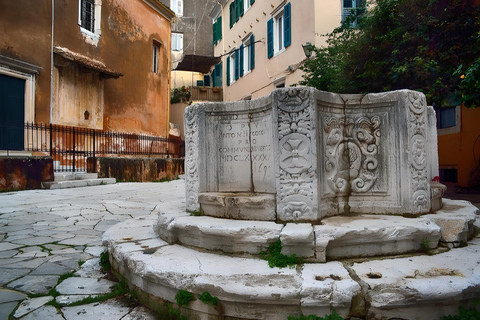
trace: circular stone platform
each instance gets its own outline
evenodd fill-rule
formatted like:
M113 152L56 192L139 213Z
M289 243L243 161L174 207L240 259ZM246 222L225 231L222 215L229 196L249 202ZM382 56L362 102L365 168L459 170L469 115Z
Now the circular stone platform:
M175 303L175 295L180 290L189 290L197 296L205 291L219 298L219 303L216 308L195 299L181 311L192 319L286 319L288 315L311 314L322 316L335 310L343 317L357 316L369 319L385 319L393 317L408 319L438 319L441 315L456 314L458 306L480 299L480 238L475 237L467 243L467 239L472 239L477 208L465 201L444 200L444 208L436 213L416 218L385 216L332 217L324 220L322 225L298 224L278 224L266 221L249 221L189 216L180 205L163 204L158 207L159 218L149 217L143 220L129 220L111 227L104 235L104 243L108 248L113 268L137 290L141 299L152 307L159 306L159 302ZM277 239L281 239L286 253L295 252L306 257L309 262L293 268L269 268L267 262L254 255ZM431 256L420 254L363 259L334 261L329 260L349 257L379 255L388 252L392 254L419 250L422 242L435 247L439 240L446 247L461 247Z

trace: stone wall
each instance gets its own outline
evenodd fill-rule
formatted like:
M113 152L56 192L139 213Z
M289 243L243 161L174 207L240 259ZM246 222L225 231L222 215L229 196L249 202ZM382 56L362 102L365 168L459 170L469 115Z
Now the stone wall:
M115 178L119 181L145 182L158 181L164 179L174 179L180 174L184 174L184 159L146 158L128 158L100 157L95 159L97 163L96 167L99 178ZM92 164L93 158L87 159L89 172L92 172Z
M38 189L42 188L41 183L54 180L53 163L53 159L50 157L0 157L0 191L31 189Z

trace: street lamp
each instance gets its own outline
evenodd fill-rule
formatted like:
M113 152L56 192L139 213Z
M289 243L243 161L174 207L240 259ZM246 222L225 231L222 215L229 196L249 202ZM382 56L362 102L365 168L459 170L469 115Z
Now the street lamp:
M303 50L307 58L310 58L312 54L314 47L310 42L308 42L304 45L302 45Z

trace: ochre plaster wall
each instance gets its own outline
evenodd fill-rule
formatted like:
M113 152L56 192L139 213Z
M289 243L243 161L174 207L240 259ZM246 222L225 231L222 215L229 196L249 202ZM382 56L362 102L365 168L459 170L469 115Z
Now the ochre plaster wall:
M56 1L55 45L63 47L75 52L103 62L107 67L124 74L118 79L104 79L104 104L103 129L112 131L142 133L165 136L168 134L168 110L170 86L169 82L170 62L170 22L140 0L102 0L101 34L97 45L91 42L80 30L78 23L78 0L72 0ZM154 40L160 45L159 66L158 73L152 73L152 53Z
M0 55L35 65L43 68L36 77L35 104L35 121L48 123L50 112L50 61L51 57L50 53L51 43L51 0L35 0L34 6L31 0L18 0L12 1L2 0L0 3Z
M458 180L458 185L465 186L469 186L469 172L477 167L474 157L473 150L475 143L475 155L477 163L480 161L480 138L475 142L475 141L480 134L480 109L469 109L465 107L461 107L461 121L460 132L451 134L439 135L438 138L439 162L440 168L457 168Z
M95 104L95 99L86 99L85 104L73 108L63 105L61 99L56 98L53 122L60 124L72 125L124 132L143 133L163 136L167 136L169 127L168 114L170 90L170 22L141 0L101 0L101 34L96 44L81 32L78 22L79 11L78 0L55 0L54 45L104 63L106 67L125 74L118 79L102 79L103 84L104 106L85 106L89 104ZM30 0L0 1L0 55L39 66L43 68L36 77L35 104L35 121L50 123L51 39L52 13L51 0L35 0L35 6ZM154 40L160 45L159 73L152 73L152 53ZM85 121L83 115L86 109L92 116L89 121ZM54 70L54 76L58 76L59 70ZM84 95L78 92L77 97ZM76 83L71 83L74 88Z

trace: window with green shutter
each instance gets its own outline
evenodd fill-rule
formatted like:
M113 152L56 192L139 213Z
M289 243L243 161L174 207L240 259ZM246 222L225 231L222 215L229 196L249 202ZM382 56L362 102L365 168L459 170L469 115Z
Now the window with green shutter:
M287 3L284 8L284 15L283 13L284 19L284 38L283 36L284 42L284 47L287 47L291 45L291 3Z
M245 48L243 44L240 46L239 53L239 76L242 77L243 77L244 73L244 64L245 66L244 59L244 48Z
M255 67L255 39L253 33L250 37L250 70L253 70Z
M234 76L235 80L238 80L239 76L240 63L239 58L239 52L238 48L232 56L233 57L234 71Z
M249 0L250 1L250 5L253 5L255 1L256 0ZM247 0L247 1L248 1L248 0Z
M277 11L276 15L270 19L267 23L267 55L269 59L285 50L285 48L291 45L291 41L292 33L291 28L292 24L291 9L291 3L287 3L280 11Z
M230 75L231 69L230 65L231 61L230 62L230 57L227 57L226 62L226 79L227 83L226 83L228 87L230 84Z
M235 1L232 1L232 4L231 2L229 8L230 24L230 28L232 28L235 23Z
M235 0L239 3L237 4L239 8L239 17L243 17L245 9L244 5L244 0ZM245 0L247 1L249 0Z
M215 46L218 42L218 41L222 39L222 18L220 15L216 21L213 25L213 42Z
M234 3L235 3L234 7L235 5L235 22L239 22L237 21L239 20L241 11L240 2L239 0L235 0Z
M273 39L273 29L274 21L272 17L267 23L267 55L269 59L273 57L274 52Z

